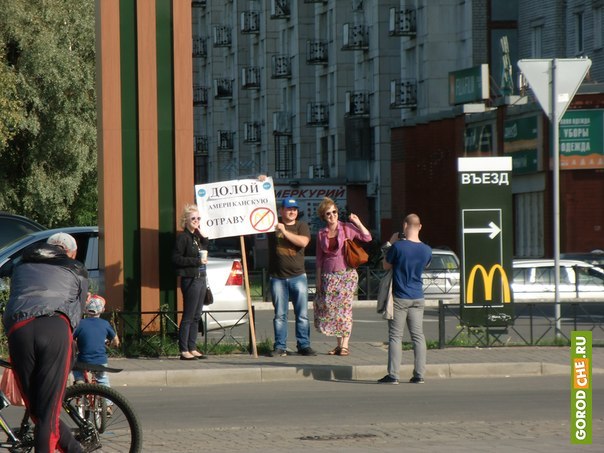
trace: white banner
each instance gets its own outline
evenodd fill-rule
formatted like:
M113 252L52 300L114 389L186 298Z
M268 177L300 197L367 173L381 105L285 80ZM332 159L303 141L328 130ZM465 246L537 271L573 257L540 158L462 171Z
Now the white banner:
M199 185L195 185L196 200L201 218L200 228L203 234L211 239L271 232L275 230L278 215L276 208L273 180L269 177L264 181L253 179L232 180Z

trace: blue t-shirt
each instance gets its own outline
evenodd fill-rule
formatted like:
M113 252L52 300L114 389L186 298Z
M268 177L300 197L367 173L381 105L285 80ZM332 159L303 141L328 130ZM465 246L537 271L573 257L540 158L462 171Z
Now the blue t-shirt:
M101 318L90 317L82 319L74 332L74 338L77 342L78 352L77 360L83 362L98 365L106 364L108 360L106 351L105 340L112 341L116 334L109 322Z
M393 296L397 298L408 299L421 299L424 297L423 290L422 273L431 260L432 254L432 248L421 242L414 242L407 240L401 240L394 243L387 253L386 261L392 265L393 275Z

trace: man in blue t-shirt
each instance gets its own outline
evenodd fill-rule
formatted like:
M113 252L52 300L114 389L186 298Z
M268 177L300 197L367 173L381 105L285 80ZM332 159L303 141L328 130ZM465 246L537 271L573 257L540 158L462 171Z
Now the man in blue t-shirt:
M99 317L105 308L105 300L101 296L93 295L86 305L86 310L88 317L81 320L73 335L77 343L78 353L77 360L84 363L107 366L108 360L106 349L106 340L113 347L119 347L119 338L109 322ZM102 385L111 386L106 372L102 371L94 372L97 382ZM73 373L76 383L84 381L84 376L82 371L74 370Z
M389 334L388 363L388 374L378 381L379 383L394 384L399 384L399 373L402 356L402 341L405 323L407 324L414 349L414 368L413 375L409 382L414 383L424 383L424 377L426 358L426 344L423 332L423 316L425 304L423 290L422 273L431 260L432 254L431 248L419 240L419 232L422 226L419 217L415 214L408 214L405 219L403 225L403 237L400 241L399 233L395 233L386 245L389 247L383 262L384 269L393 271L392 289L393 297L393 319L388 320Z

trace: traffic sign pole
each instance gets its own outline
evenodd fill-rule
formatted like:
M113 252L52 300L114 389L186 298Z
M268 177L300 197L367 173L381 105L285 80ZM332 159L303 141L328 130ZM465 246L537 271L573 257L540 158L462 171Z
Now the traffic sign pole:
M579 59L550 59L518 60L518 66L528 82L534 94L545 113L549 116L552 132L552 149L553 216L555 296L555 334L557 339L561 337L561 316L559 287L560 287L560 189L559 123L581 84L591 65L591 60L587 58Z

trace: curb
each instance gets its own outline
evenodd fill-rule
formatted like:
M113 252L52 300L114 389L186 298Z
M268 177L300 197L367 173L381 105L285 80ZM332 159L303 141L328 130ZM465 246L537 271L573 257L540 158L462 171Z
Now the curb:
M344 365L340 366L324 365L298 365L277 367L254 366L223 369L130 371L125 371L111 376L111 386L174 387L198 387L219 384L261 383L287 380L292 381L308 379L317 380L337 380L374 381L382 377L386 372L386 365ZM543 362L504 362L500 363L476 363L430 364L426 366L426 379L495 377L517 377L569 375L570 371L568 366ZM412 376L413 365L401 365L401 376ZM604 374L604 369L598 368L592 370L592 374Z

